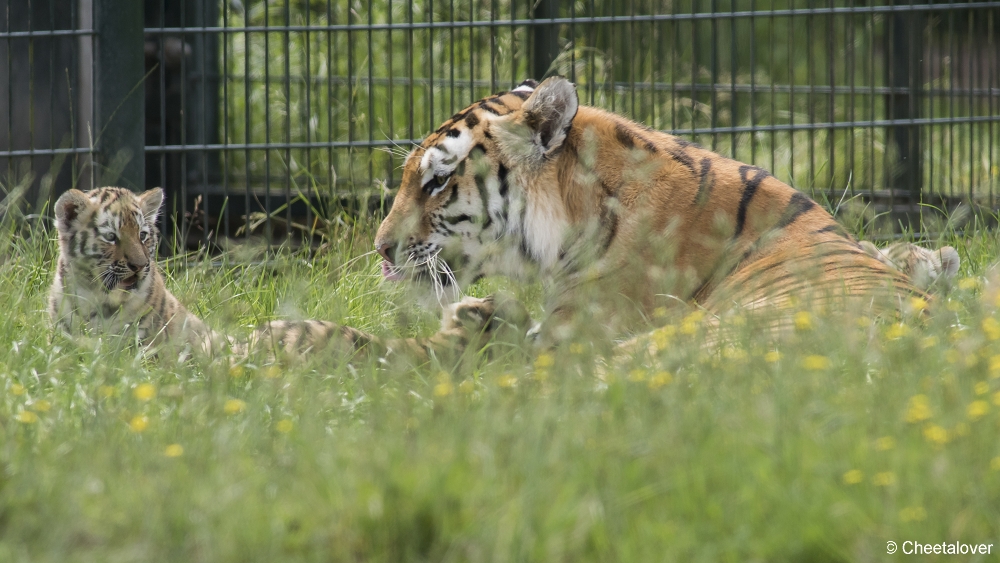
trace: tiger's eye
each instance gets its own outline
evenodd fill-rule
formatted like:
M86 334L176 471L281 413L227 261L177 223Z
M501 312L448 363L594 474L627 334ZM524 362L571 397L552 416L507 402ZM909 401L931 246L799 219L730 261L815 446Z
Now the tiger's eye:
M116 234L114 233L107 233L101 236L107 242L111 244L113 244L117 242L118 238Z

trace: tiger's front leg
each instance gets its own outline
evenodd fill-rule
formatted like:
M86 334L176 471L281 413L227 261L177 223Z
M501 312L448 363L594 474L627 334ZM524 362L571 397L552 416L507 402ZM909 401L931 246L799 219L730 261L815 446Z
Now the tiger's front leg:
M523 343L531 323L530 315L521 303L505 294L482 298L467 297L443 309L440 329L433 336L402 339L385 339L348 326L326 321L272 321L259 328L251 337L250 348L290 358L310 357L319 354L329 354L349 359L385 358L391 360L402 358L421 364L435 358L443 362L456 362L467 352L477 352L485 350L489 353L518 346Z

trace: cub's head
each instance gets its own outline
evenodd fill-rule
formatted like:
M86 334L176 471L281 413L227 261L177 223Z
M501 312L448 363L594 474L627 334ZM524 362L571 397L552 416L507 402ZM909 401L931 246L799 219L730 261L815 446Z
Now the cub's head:
M578 108L576 88L563 78L553 77L538 85L529 79L515 89L480 100L449 119L406 157L402 181L390 212L378 230L374 245L383 258L382 272L388 280L410 280L435 291L438 300L484 275L498 273L517 276L547 258L524 234L527 189L545 189L557 193L556 186L529 186L552 172Z
M155 188L138 195L124 188L105 187L89 191L69 190L56 201L55 210L61 256L65 265L73 270L84 282L88 280L95 288L100 287L109 292L113 290L131 291L141 286L149 277L158 240L156 221L163 198L162 189Z
M885 264L902 272L907 275L915 286L922 290L945 287L949 286L959 270L960 264L960 258L956 249L950 246L944 246L937 250L928 249L908 242L900 242L892 244L883 249L879 249L869 241L861 241L861 246L866 252Z

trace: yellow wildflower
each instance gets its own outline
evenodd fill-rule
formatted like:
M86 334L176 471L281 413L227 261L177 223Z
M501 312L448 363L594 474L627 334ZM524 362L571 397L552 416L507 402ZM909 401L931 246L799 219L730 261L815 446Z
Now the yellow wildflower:
M793 317L795 328L798 330L804 331L812 329L813 327L812 317L808 311L799 311Z
M859 328L867 328L871 326L871 319L865 316L860 316L855 320Z
M977 288L979 284L978 279L970 277L966 277L958 281L957 287L964 291L968 291L973 290Z
M51 408L51 403L48 401L43 399L34 402L31 405L32 410L39 412L48 412Z
M662 318L667 316L668 312L666 307L661 306L654 309L653 314L654 318Z
M98 395L103 398L110 398L116 394L116 390L114 387L106 385L101 385L98 389Z
M238 378L244 375L246 370L245 370L244 366L240 365L234 365L229 368L229 375L234 378Z
M987 337L991 340L996 340L1000 339L1000 323L994 317L986 317L981 324L982 328Z
M470 394L474 391L475 387L474 382L470 379L464 379L459 385L459 392L463 394Z
M25 424L32 424L38 421L38 416L34 412L28 411L22 411L18 413L17 418L18 421Z
M946 444L949 440L949 436L947 430L940 426L932 424L925 426L923 432L924 436L927 441L939 446Z
M886 332L886 338L889 340L897 340L909 334L910 330L908 326L902 323L895 323L888 328Z
M552 367L554 364L554 358L551 354L545 353L541 353L535 360L534 365L535 369L544 369Z
M264 371L264 376L267 378L276 378L281 375L281 371L279 367L275 365L272 365L267 367Z
M677 330L674 325L666 325L656 329L651 334L654 345L661 350L666 348L671 338L676 334Z
M584 346L579 343L571 343L569 349L570 353L577 355L582 354L585 350Z
M844 473L842 478L844 483L848 485L852 485L860 483L863 481L863 474L860 470L856 469L852 469Z
M882 451L892 450L895 446L895 439L891 436L886 436L878 438L875 442L875 446L877 450Z
M680 330L683 334L690 335L694 334L698 331L699 323L705 318L705 313L700 310L696 310L685 317L682 322Z
M778 362L781 358L781 353L775 350L767 352L764 356L764 360L768 363L774 363Z
M995 355L990 358L989 366L989 370L991 374L990 378L995 378L1000 377L1000 355Z
M244 401L237 399L229 399L224 403L223 409L225 413L231 415L236 414L243 411L246 407L246 403Z
M1000 456L999 456L992 458L990 462L990 469L993 471L1000 471Z
M899 511L900 518L903 522L922 521L927 517L926 510L921 506L913 506L911 507L906 507Z
M894 486L897 480L896 476L892 471L877 473L873 478L873 484L877 486L885 487Z
M450 395L454 390L454 386L452 383L450 375L443 371L438 374L438 382L435 386L433 392L435 396L442 397Z
M962 305L957 301L950 299L948 299L945 304L946 309L951 312L957 312L962 310Z
M292 421L288 419L284 419L277 422L275 426L276 430L282 433L290 433L294 426Z
M989 393L990 387L987 382L977 382L974 387L975 395L980 396Z
M915 297L910 298L910 306L912 310L918 312L922 311L926 308L928 304L926 300L920 297Z
M148 383L144 383L139 385L132 391L135 398L141 401L147 402L153 399L156 394L156 387Z
M129 425L130 430L137 433L141 433L147 429L149 425L149 420L147 416L141 415L137 415L130 420Z
M183 447L179 444L174 443L167 446L163 454L167 457L179 457L183 455L184 451Z
M11 393L16 396L24 395L25 391L25 388L22 384L14 383L11 387Z
M909 399L908 406L905 416L905 421L909 423L917 423L931 418L931 412L929 400L927 396L922 394L918 394Z
M658 372L649 379L648 384L649 388L654 390L669 384L673 379L672 375L669 372L663 371Z
M975 400L968 405L967 412L968 417L972 420L976 420L986 415L989 410L989 404L983 400Z
M801 365L806 369L816 371L828 369L831 365L830 359L821 355L809 355L804 358Z
M929 336L922 339L919 346L923 349L933 348L938 345L939 339L935 336Z
M503 374L498 380L498 385L503 388L512 388L516 386L517 382L517 378L510 374Z

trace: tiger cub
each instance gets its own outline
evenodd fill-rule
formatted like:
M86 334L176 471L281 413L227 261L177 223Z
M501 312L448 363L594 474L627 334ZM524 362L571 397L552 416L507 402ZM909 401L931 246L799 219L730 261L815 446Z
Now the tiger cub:
M155 250L160 239L156 224L163 198L162 189L156 188L137 194L125 188L104 187L85 192L73 189L63 194L55 204L59 249L56 273L50 292L49 312L54 325L72 336L87 332L94 334L121 334L134 329L142 346L155 346L169 341L202 352L209 352L215 344L226 340L189 311L166 289L163 277L155 261Z
M868 241L861 241L860 244L866 252L888 266L895 268L908 276L913 284L922 290L927 290L933 287L947 287L956 275L960 266L960 258L956 249L950 246L945 246L937 250L927 249L908 242L898 242L881 249L877 248L874 244Z

